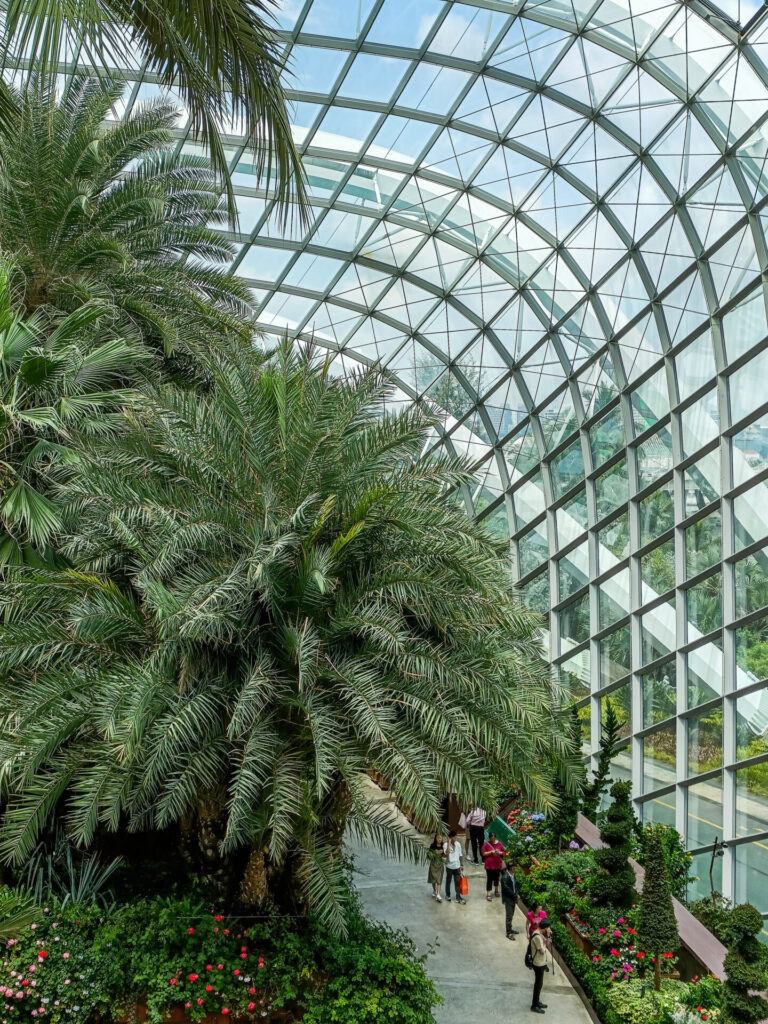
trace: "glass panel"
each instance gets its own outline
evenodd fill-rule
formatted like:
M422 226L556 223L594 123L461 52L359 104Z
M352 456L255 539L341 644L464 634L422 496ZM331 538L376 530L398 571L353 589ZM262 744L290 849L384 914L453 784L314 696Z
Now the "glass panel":
M553 484L553 490L556 498L560 497L573 487L584 479L584 466L580 441L577 440L561 453L553 458L550 464Z
M512 494L515 525L515 530L522 530L544 512L546 506L540 472L536 472L528 479L519 484Z
M722 599L721 576L718 572L701 583L691 588L686 591L686 610L689 623L697 629L702 635L722 626ZM689 630L689 639L693 638L691 630Z
M708 453L685 470L684 475L685 507L685 516L692 515L697 511L716 499L719 495L720 479L720 452L716 450Z
M561 609L559 613L560 636L569 640L575 645L588 639L590 634L589 617L589 597L588 593Z
M759 609L768 604L768 548L764 548L735 564L735 614L737 618Z
M676 714L676 672L675 661L672 659L648 673L642 674L641 683L643 703L643 728L648 727L666 719Z
M644 614L640 618L641 636L641 650L642 664L646 664L665 654L669 653L675 649L676 631L675 603L673 599Z
M625 447L626 441L621 410L617 407L590 429L590 441L594 468L598 467Z
M765 402L766 398L764 383L768 373L768 355L767 351L762 351L744 366L735 371L729 378L731 422L735 423L752 413L754 409Z
M711 897L711 887L713 886L716 892L722 892L722 880L723 858L716 858L713 865L710 851L694 855L691 864L690 873L694 880L688 885L687 896L689 901ZM712 878L711 885L709 875L710 867L712 867Z
M737 699L736 704L736 759L742 760L768 754L768 692L764 689Z
M673 460L671 435L666 427L637 447L638 486L641 490L673 468Z
M764 422L756 422L745 427L731 438L734 476L734 484L737 485L745 482L768 467L768 437Z
M610 524L598 531L599 547L621 559L629 553L629 536L628 515L624 513L613 520ZM615 564L613 559L601 558L599 552L598 559L601 571Z
M714 389L681 413L683 448L685 456L691 455L710 441L714 440L718 436L719 428L719 419L717 405L717 393Z
M628 488L626 460L622 459L601 476L597 478L595 482L597 513L598 520L628 500Z
M740 769L735 772L736 802L736 836L768 831L768 761L756 765Z
M559 668L560 681L567 688L573 699L578 701L589 695L590 689L590 658L589 649L585 648L584 650L560 663Z
M588 582L589 575L588 568L588 547L586 541L557 561L559 588L559 601L565 600Z
M686 529L685 534L686 558L686 576L690 577L714 564L720 560L722 548L721 539L721 512L717 510Z
M768 537L768 484L760 483L753 488L734 498L733 503L733 512L735 532L735 548L737 552L752 543Z
M545 522L538 524L518 540L519 550L520 575L523 576L534 569L548 558L549 550Z
M631 699L630 684L626 683L615 690L608 697L601 698L600 703L601 723L605 725L607 713L607 704L611 702L619 724L619 731L618 735L620 740L629 740L631 733Z
M719 706L706 712L688 719L688 775L699 774L722 767L722 708Z
M641 557L642 596L642 602L646 603L658 596L673 588L675 584L675 543L673 538Z
M643 802L640 807L642 824L660 824L674 828L676 823L675 802L675 794L672 792L663 796Z
M599 606L599 628L603 629L624 616L629 612L630 598L630 582L629 569L624 569L598 584Z
M548 573L545 571L532 579L520 589L521 598L529 608L543 615L547 615L550 609L550 595Z
M672 784L675 780L676 746L676 722L671 722L643 738L643 792L649 792Z
M666 487L659 489L641 501L639 506L640 514L640 543L644 544L656 538L674 526L674 507L672 485L671 480Z
M627 674L630 667L630 626L626 624L599 641L599 683L601 687L605 686Z
M686 843L689 849L713 844L715 837L722 838L722 776L717 776L713 779L697 783L687 788L687 826Z
M735 630L736 655L737 667L737 685L744 686L768 677L768 615Z
M737 846L735 850L735 904L750 903L762 913L768 912L768 886L765 881L768 876L768 843L754 842ZM768 930L764 921L763 930L760 937L764 942L768 936Z
M722 683L723 661L722 652L709 642L690 651L687 656L687 691L688 707L693 708L722 694Z
M587 514L586 493L583 487L577 494L556 510L556 519L559 545L563 545L574 538L587 527Z

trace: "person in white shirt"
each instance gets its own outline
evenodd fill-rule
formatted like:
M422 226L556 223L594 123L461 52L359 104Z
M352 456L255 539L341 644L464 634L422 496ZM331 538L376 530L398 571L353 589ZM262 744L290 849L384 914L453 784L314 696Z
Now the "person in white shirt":
M465 815L466 824L469 832L469 837L471 842L473 863L477 864L481 863L481 851L485 838L486 813L482 808L476 807Z
M448 839L443 846L443 854L446 864L446 886L445 890L447 902L451 902L451 883L453 879L456 903L466 903L460 892L460 879L463 874L463 855L460 841L456 837L456 830L450 830Z

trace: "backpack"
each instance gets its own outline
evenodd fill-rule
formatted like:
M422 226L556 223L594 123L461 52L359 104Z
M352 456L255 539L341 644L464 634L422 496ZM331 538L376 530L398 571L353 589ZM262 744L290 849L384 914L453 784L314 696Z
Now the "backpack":
M532 950L532 937L528 942L525 953L524 960L525 967L532 970L534 967L533 955Z

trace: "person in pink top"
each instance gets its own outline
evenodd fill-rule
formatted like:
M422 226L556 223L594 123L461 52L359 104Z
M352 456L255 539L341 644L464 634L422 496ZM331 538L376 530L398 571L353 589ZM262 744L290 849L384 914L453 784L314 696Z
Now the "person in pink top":
M534 921L537 928L539 923L547 919L547 913L540 904L536 904L533 910L529 911L527 915L527 937L530 940L534 926Z
M501 870L505 867L503 859L506 853L505 848L492 831L488 833L488 838L481 848L481 852L486 872L486 900L491 901L493 897L491 891L493 887L495 898L500 896L499 886Z

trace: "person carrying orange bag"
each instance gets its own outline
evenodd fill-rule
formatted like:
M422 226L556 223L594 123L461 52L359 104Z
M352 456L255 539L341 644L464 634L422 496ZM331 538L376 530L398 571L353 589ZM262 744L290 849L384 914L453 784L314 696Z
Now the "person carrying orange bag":
M456 837L456 830L450 829L448 839L443 846L443 854L446 864L446 881L445 886L446 901L451 903L451 884L453 883L456 903L467 903L460 891L460 881L463 876L463 854L460 841Z

